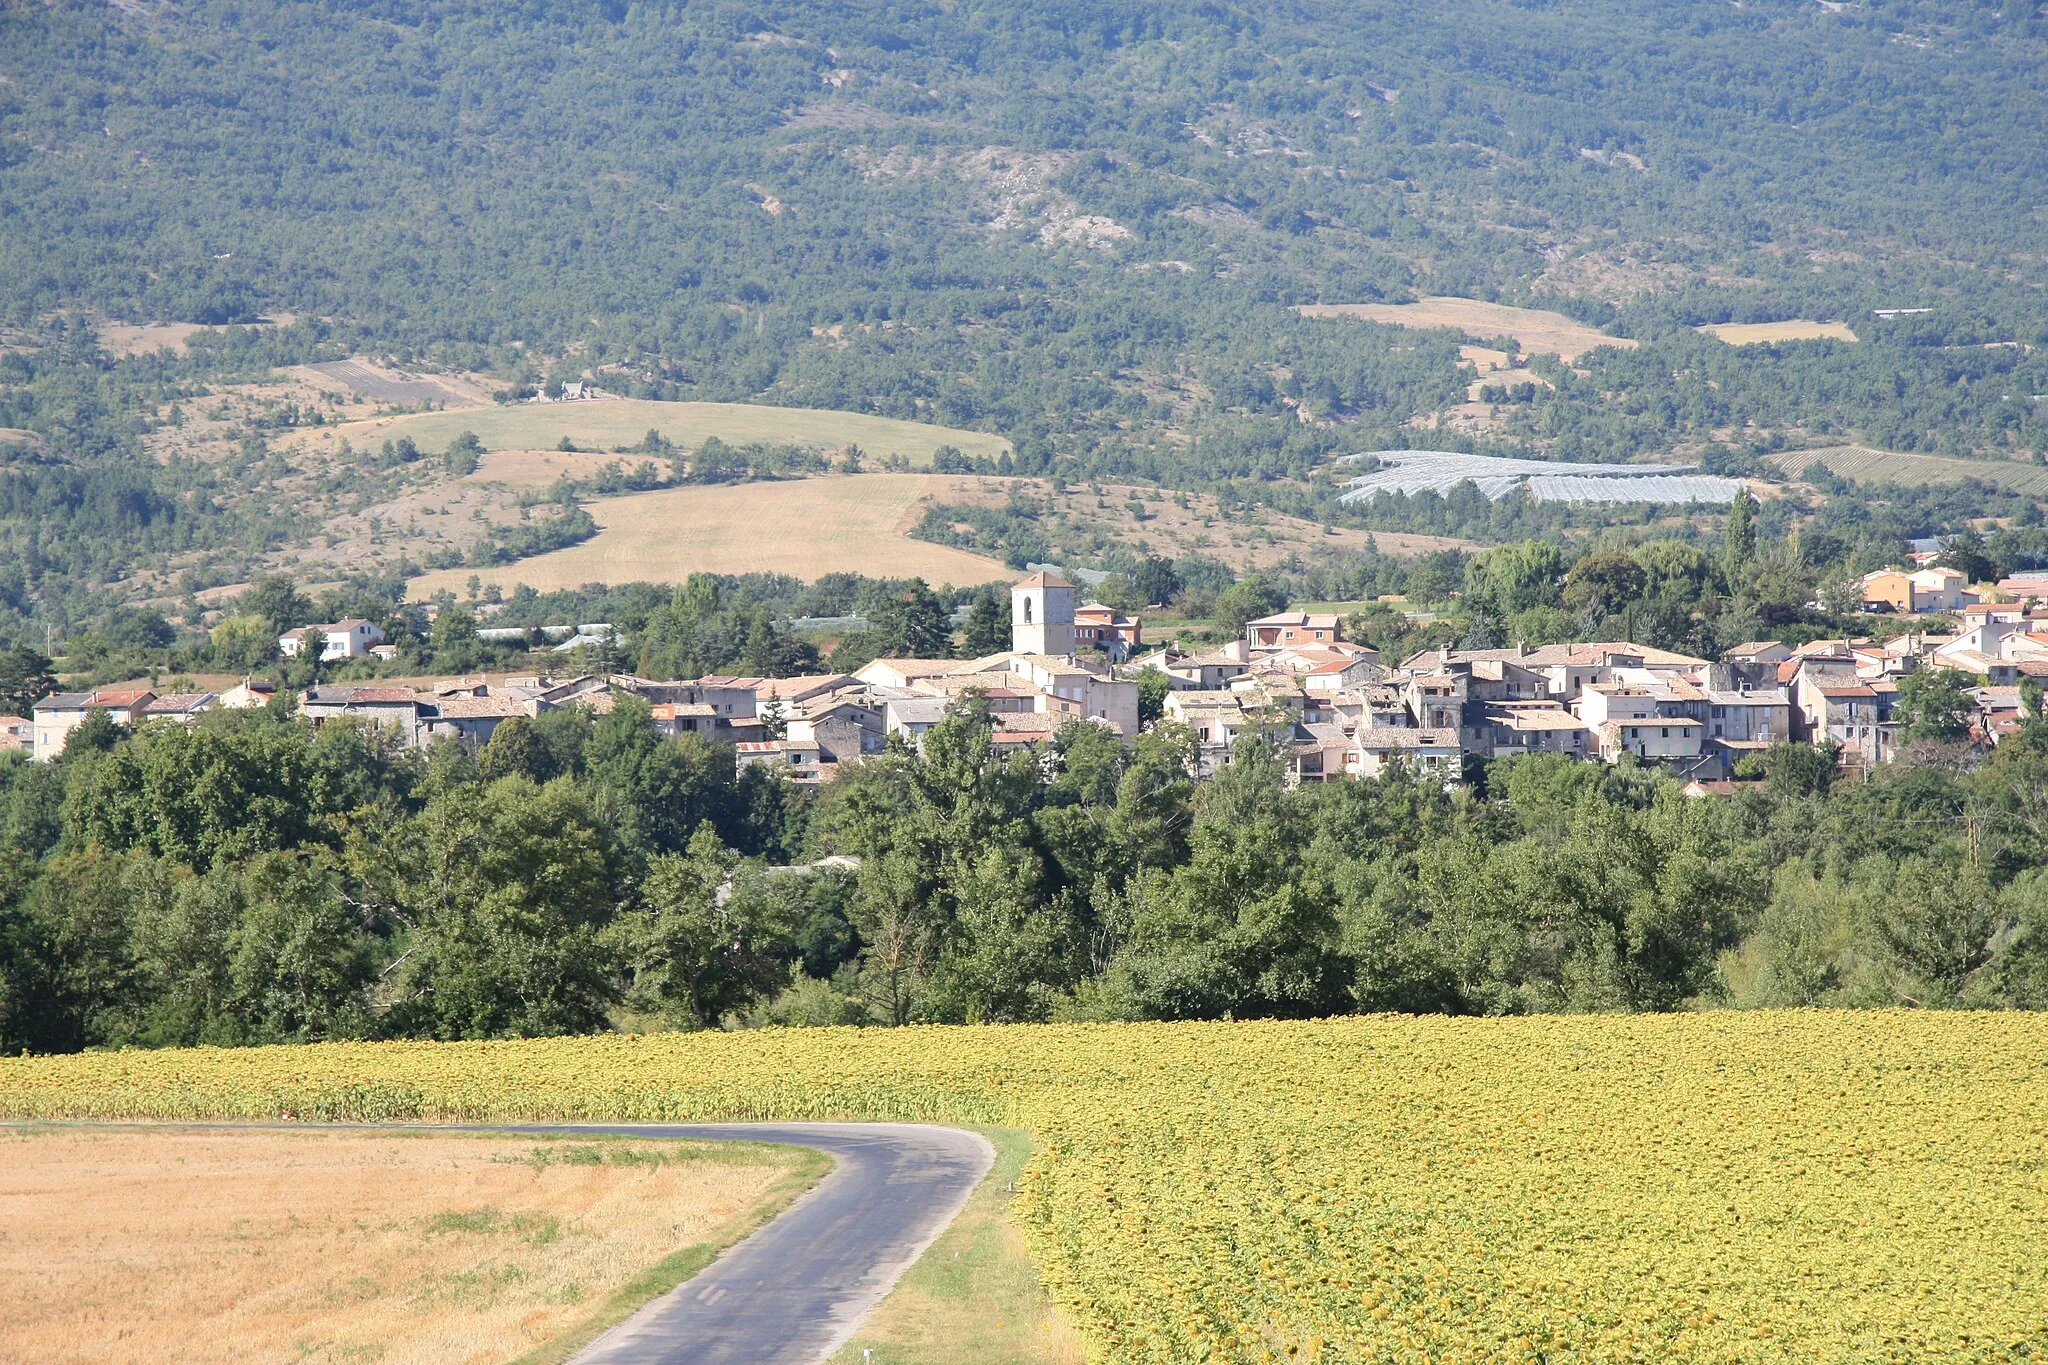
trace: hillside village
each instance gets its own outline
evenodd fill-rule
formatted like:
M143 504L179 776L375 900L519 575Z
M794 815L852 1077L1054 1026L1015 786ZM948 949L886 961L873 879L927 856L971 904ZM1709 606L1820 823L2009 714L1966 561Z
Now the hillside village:
M1953 679L1959 732L1995 746L2030 714L2029 689L2048 679L2048 574L2004 579L1986 603L1949 567L1881 569L1864 577L1865 610L1960 621L1949 634L1910 630L1881 643L1860 639L1742 642L1714 661L1616 639L1487 649L1438 648L1395 660L1347 638L1340 615L1289 610L1248 621L1241 638L1203 650L1143 645L1139 623L1101 604L1080 602L1081 588L1044 569L1010 586L1012 647L980 658L878 658L853 672L779 678L720 675L662 681L615 673L465 678L426 689L381 684L317 684L296 699L296 712L316 727L347 718L388 726L408 748L446 739L478 749L503 722L571 705L607 713L627 696L644 702L656 732L733 744L740 768L764 765L800 784L821 784L896 740L913 747L964 698L977 697L989 710L996 746L1040 747L1071 723L1097 726L1130 742L1147 724L1181 723L1193 739L1198 777L1214 776L1242 735L1267 733L1283 755L1292 785L1374 777L1396 762L1455 786L1467 780L1473 764L1524 754L1555 754L1586 762L1657 764L1704 795L1760 775L1764 753L1783 742L1829 746L1849 771L1893 762L1907 737L1901 681L1923 672ZM96 711L128 727L151 721L189 724L208 709L270 705L275 686L252 678L224 692L160 694L137 685L44 696L31 719L0 717L0 738L46 761L60 756L71 733ZM389 649L375 624L356 618L294 629L278 640L286 658L319 646L322 659L344 661ZM608 626L558 628L561 651L606 639Z

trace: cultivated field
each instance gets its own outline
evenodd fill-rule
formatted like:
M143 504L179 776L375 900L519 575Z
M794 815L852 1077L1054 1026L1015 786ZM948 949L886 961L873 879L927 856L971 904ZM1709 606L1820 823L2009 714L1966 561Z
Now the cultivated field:
M1762 344L1817 339L1834 339L1853 343L1859 340L1845 323L1794 319L1780 322L1756 324L1721 324L1699 326L1697 330L1734 345Z
M691 572L775 572L811 580L829 572L858 572L876 576L921 576L933 583L976 584L1003 578L1007 571L1000 561L908 538L927 498L941 497L959 480L953 476L867 474L657 490L591 502L587 509L603 529L591 541L496 569L442 571L413 579L408 591L416 600L443 588L462 593L472 573L508 589L521 582L543 592L591 583L679 582Z
M1036 1141L1013 1206L1050 1295L1099 1360L1150 1365L1203 1362L1526 1361L1780 1363L2039 1360L2048 1342L2048 1184L2042 1178L2048 1016L1899 1010L1458 1019L1389 1016L1292 1023L1077 1025L626 1035L520 1042L118 1052L0 1060L0 1115L81 1117L298 1115L360 1120L871 1118L1021 1127Z
M1794 479L1816 460L1843 478L1914 485L1947 483L1976 479L2019 492L2048 496L2048 468L2014 461L1992 460L1967 460L1940 456L1885 451L1854 445L1777 453L1769 459Z
M1410 304L1322 304L1298 306L1295 311L1308 318L1353 318L1420 329L1453 329L1480 340L1503 336L1512 336L1525 354L1554 354L1569 363L1585 352L1604 346L1635 348L1634 339L1608 336L1561 313L1453 297L1427 297Z
M305 365L297 371L323 387L338 386L372 400L397 406L415 406L425 403L448 406L473 406L490 401L489 393L471 381L445 376L420 375L389 370L358 358Z
M730 1241L755 1209L816 1163L775 1149L373 1132L23 1129L0 1136L0 1359L41 1362L371 1360L478 1365L513 1359L585 1322L622 1288L686 1247Z
M665 402L620 399L551 404L520 403L401 416L300 433L299 446L347 439L357 447L409 435L423 450L438 451L463 430L473 431L489 450L551 450L566 436L575 445L601 450L638 443L651 428L684 448L694 448L713 435L734 446L755 441L834 450L854 443L875 460L896 454L916 465L928 464L938 446L950 444L970 455L996 457L1012 448L1006 439L990 434L846 412L733 403Z

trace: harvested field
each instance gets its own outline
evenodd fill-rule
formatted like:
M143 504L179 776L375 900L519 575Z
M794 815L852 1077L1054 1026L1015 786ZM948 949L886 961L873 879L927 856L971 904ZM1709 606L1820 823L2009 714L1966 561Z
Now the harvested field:
M116 359L149 354L159 350L184 351L191 335L207 329L197 324L179 323L157 323L138 325L108 323L99 327L100 346ZM252 324L234 324L259 327L290 326L297 320L292 314L282 313L272 317L265 317Z
M492 450L483 455L476 471L464 477L466 482L496 484L512 487L549 487L564 475L577 479L594 477L607 464L617 463L629 469L649 457L589 451ZM667 462L657 460L657 466Z
M414 406L424 403L457 407L470 407L489 401L489 395L474 385L462 380L388 370L359 359L348 359L299 367L317 383L335 382L364 397L396 406Z
M1453 329L1480 340L1503 336L1512 336L1525 354L1553 354L1568 363L1587 352L1605 345L1629 349L1638 345L1633 339L1609 336L1558 312L1522 308L1469 299L1437 296L1406 304L1322 304L1298 306L1295 311L1306 318L1354 318L1418 329Z
M0 1356L37 1362L375 1360L478 1365L512 1359L583 1324L618 1290L683 1248L732 1240L761 1206L818 1171L809 1155L756 1147L428 1134L160 1128L156 1129L26 1129L0 1134Z
M679 403L618 399L566 403L501 405L395 417L301 434L297 444L347 439L358 447L408 435L424 450L439 450L462 431L473 431L490 450L550 450L566 436L577 446L599 451L638 443L651 428L683 447L694 448L713 435L732 445L762 442L832 450L856 443L871 458L899 455L914 464L928 464L938 446L951 444L966 454L993 457L1011 450L1008 440L991 434L845 412L732 403Z
M543 592L594 583L677 582L695 571L787 573L809 580L837 570L881 576L922 576L932 583L975 584L1002 579L1008 570L996 560L908 538L926 499L948 500L953 485L972 481L956 476L870 474L658 490L592 502L587 508L603 529L591 541L496 569L442 571L413 579L408 592L417 600L443 588L462 593L472 573L508 589L521 582Z
M1694 329L1732 345L1766 344L1815 339L1834 339L1853 343L1859 340L1845 323L1795 319L1771 323L1703 325Z
M1971 460L1920 454L1884 451L1862 446L1845 446L1782 452L1769 459L1793 479L1816 460L1842 478L1907 485L1941 484L1976 479L2024 493L2048 497L2048 468L2015 461L1993 460Z

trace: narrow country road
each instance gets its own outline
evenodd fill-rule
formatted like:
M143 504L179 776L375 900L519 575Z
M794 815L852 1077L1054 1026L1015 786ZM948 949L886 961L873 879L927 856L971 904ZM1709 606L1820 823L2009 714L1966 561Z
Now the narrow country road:
M834 1170L772 1222L735 1246L673 1292L653 1301L574 1357L574 1365L815 1365L840 1347L951 1220L993 1163L993 1148L976 1133L925 1125L844 1123L685 1125L531 1125L519 1131L607 1133L645 1137L759 1141L816 1147L837 1159Z

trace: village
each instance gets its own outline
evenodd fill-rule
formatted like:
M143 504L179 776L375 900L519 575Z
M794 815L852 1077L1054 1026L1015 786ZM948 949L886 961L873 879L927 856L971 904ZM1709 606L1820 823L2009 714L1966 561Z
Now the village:
M977 659L878 658L851 673L779 678L717 675L665 682L616 673L461 678L425 688L372 683L315 685L297 698L296 712L316 727L346 718L389 726L409 748L447 739L478 749L503 722L570 705L607 713L625 696L644 700L657 733L731 743L741 768L766 765L800 785L830 782L843 764L881 753L894 738L912 747L965 696L986 704L998 748L1042 747L1073 722L1096 726L1129 742L1149 723L1184 724L1195 743L1197 776L1212 776L1243 734L1270 735L1294 784L1374 777L1395 762L1454 786L1466 780L1470 764L1523 754L1555 754L1586 762L1658 764L1698 794L1725 793L1759 773L1763 753L1784 742L1829 746L1851 772L1894 761L1904 741L1900 681L1923 670L1948 671L1973 710L1963 721L1970 739L1994 747L2029 715L2027 681L2048 679L2048 575L2013 577L1980 594L1953 568L1880 569L1863 579L1865 611L1959 623L1947 633L1909 629L1886 640L1745 641L1713 661L1619 640L1483 649L1438 648L1395 661L1345 636L1341 615L1290 610L1248 621L1241 637L1200 650L1144 643L1139 622L1094 602L1058 572L1039 570L1010 586L1012 647ZM153 721L189 724L205 711L270 705L276 686L252 677L220 693L163 693L135 685L44 696L31 718L0 717L0 738L46 762L95 711L126 727ZM377 626L359 618L295 629L278 640L285 658L317 646L322 660L345 661L388 649ZM611 628L597 624L548 631L560 651L605 640Z

